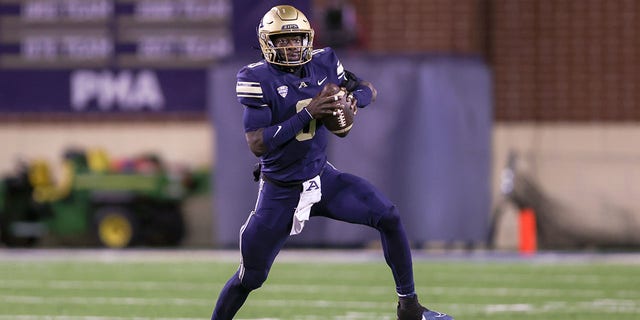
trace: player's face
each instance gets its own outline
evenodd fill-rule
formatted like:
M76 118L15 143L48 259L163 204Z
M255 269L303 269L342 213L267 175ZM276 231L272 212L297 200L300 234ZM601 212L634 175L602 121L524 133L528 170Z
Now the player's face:
M300 61L302 53L302 36L298 35L289 35L277 37L272 40L275 47L283 49L278 49L278 54L283 62L295 62Z

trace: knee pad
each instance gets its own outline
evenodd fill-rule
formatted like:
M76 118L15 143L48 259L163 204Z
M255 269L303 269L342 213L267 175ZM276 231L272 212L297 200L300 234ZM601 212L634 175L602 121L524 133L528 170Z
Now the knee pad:
M268 270L254 270L245 268L242 265L239 276L241 283L247 290L254 290L260 288L266 279L268 274Z

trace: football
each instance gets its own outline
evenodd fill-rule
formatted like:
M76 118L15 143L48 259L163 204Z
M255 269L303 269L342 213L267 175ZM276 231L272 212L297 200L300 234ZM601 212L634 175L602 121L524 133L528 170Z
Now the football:
M336 106L334 114L326 117L321 120L328 130L339 137L345 137L352 128L354 120L354 114L350 107L350 103L347 99L348 95L345 88L339 88L339 91L333 95L337 101L332 103Z

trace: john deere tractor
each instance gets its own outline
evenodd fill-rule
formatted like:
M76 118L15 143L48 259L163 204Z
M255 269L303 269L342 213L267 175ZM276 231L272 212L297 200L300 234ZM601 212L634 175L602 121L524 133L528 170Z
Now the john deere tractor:
M143 156L118 162L110 162L102 150L69 150L64 155L62 172L59 179L53 179L48 162L37 160L22 164L15 174L0 181L0 240L8 246L32 246L45 236L63 239L83 239L86 243L111 248L121 248L138 245L153 246L177 246L185 235L185 225L181 211L182 203L207 178L183 171L178 172L169 170L157 156Z

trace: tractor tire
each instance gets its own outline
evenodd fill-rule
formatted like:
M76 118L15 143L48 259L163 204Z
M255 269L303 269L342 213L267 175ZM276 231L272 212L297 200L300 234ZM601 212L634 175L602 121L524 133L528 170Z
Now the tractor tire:
M140 236L140 229L139 224L136 218L127 208L111 206L100 208L95 212L93 222L93 233L98 244L103 247L110 248L123 248L130 247L136 244Z
M38 238L34 237L21 237L13 235L7 228L3 228L0 231L0 242L5 244L7 247L14 248L31 248L35 246L38 242Z
M175 246L179 245L185 235L185 225L182 213L179 206L168 205L158 209L149 223L145 228L145 235L144 243L153 246Z
M4 243L7 247L16 248L30 248L35 246L40 238L35 237L25 236L18 236L13 233L10 226L11 224L11 218L9 218L7 212L0 212L0 243Z

